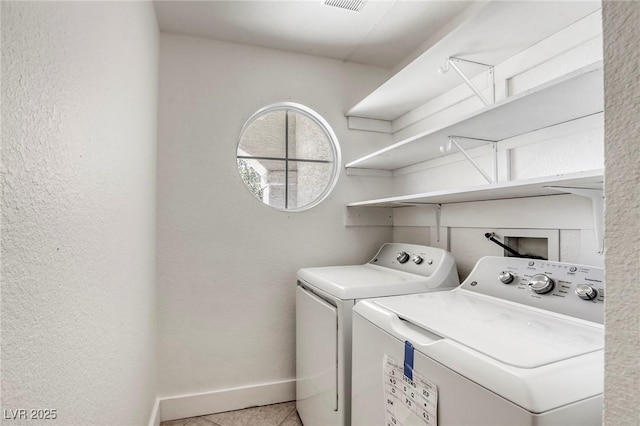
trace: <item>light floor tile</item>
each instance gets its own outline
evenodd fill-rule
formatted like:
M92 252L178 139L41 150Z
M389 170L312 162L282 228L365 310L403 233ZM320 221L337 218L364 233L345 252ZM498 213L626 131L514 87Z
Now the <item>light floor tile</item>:
M294 409L280 425L281 426L303 426L303 425L296 410Z
M303 426L296 410L296 402L290 402L250 408L196 417L161 422L161 426Z
M191 418L190 421L184 426L221 426L216 423L212 422L208 420L203 417L194 417L196 418Z
M192 419L176 419L178 420L173 420L162 422L159 424L162 426L185 426L187 422L191 420Z
M295 402L288 402L286 403L276 404L245 409L209 415L202 418L216 423L221 426L251 426L255 425L266 426L279 426L295 409Z
M162 422L161 421L160 426L220 426L213 422L207 420L202 417L193 417L191 418L180 419Z

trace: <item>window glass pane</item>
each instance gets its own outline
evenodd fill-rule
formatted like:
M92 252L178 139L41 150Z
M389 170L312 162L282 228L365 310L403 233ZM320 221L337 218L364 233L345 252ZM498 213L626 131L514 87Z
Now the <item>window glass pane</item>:
M333 168L333 164L329 163L320 163L296 161L289 161L289 176L288 209L295 209L302 208L314 202L326 191L332 180Z
M300 211L313 207L327 196L336 183L339 175L340 149L335 136L328 123L314 111L302 105L287 102L264 107L254 114L243 127L238 143L237 154L237 166L242 179L252 194L266 204L280 210Z
M238 159L238 167L242 179L254 196L263 202L277 208L281 209L285 209L285 161L260 160L252 159Z
M285 158L285 110L278 110L265 113L257 118L247 126L241 136L238 148L238 155L241 156L278 158Z
M313 120L305 115L291 111L290 110L288 114L289 152L289 158L298 159L308 159L330 161L335 161L330 139L320 126Z

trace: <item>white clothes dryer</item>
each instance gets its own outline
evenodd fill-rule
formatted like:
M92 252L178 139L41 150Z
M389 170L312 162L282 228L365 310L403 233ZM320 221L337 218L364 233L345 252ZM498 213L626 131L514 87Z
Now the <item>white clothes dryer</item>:
M520 258L487 257L480 259L467 279L457 288L450 291L360 301L354 308L353 341L352 424L356 426L387 425L454 426L467 425L504 426L601 425L604 345L603 320L604 291L603 269L594 267Z
M300 269L297 275L298 283L296 291L296 406L304 426L350 425L351 416L350 405L351 387L351 327L353 306L360 299L449 289L460 285L454 259L450 253L442 249L412 244L389 243L383 245L371 261L363 265L306 268Z

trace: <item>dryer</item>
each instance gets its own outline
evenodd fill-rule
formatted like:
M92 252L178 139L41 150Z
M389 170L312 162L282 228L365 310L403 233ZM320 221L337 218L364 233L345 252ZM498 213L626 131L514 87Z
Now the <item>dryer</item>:
M352 425L403 425L440 426L463 425L488 426L601 425L604 359L603 309L605 288L602 268L540 260L497 257L485 257L480 260L462 285L451 291L376 299L359 302L354 308L353 341Z
M305 426L349 425L351 417L350 405L351 385L351 327L353 306L359 299L450 289L460 284L454 260L450 253L442 249L419 245L396 243L388 243L383 245L375 256L368 263L361 265L303 268L297 272L296 308L296 406L301 419Z

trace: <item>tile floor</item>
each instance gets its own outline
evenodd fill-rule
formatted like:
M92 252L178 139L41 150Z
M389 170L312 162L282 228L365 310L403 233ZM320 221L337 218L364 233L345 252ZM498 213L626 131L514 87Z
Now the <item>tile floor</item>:
M276 404L214 414L196 417L161 422L161 426L302 426L302 423L297 413L295 405L295 401Z

